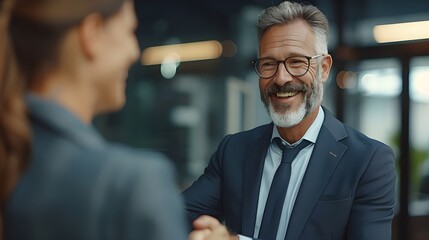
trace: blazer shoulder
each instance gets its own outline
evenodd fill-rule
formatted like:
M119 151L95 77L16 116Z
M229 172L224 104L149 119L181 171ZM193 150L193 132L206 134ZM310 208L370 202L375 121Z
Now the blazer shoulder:
M360 156L364 153L373 156L377 154L381 154L385 156L392 156L389 158L394 158L393 149L387 144L375 139L370 137L363 133L349 126L344 125L346 131L348 135L348 137L341 141L343 143L348 146L348 149Z
M380 141L369 136L354 128L347 125L344 125L345 128L349 138L354 141L363 143L364 144L379 146L384 146L388 147L387 144Z
M345 144L349 147L353 147L372 148L370 147L379 148L390 148L389 146L382 142L372 138L350 126L340 121L336 118L328 111L325 109L325 118L324 125L328 130L336 139Z
M106 163L117 167L125 171L129 171L134 172L138 169L144 172L170 172L173 167L171 161L167 157L160 153L152 151L139 149L117 144L107 144L103 150L97 150L94 154L104 155L105 156L100 158L107 162Z

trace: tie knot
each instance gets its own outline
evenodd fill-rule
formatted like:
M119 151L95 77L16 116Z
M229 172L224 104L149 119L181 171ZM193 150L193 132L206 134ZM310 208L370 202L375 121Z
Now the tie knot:
M309 141L304 139L296 146L292 147L287 147L284 145L283 144L281 139L277 137L274 140L277 145L283 150L282 161L282 162L291 163L295 158L298 153L312 142Z

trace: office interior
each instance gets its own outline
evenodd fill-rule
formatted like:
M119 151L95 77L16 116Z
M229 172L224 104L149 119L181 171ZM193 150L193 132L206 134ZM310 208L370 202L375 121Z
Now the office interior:
M176 167L178 187L183 189L200 175L223 136L270 122L269 116L260 100L257 76L251 63L257 56L257 40L255 22L262 9L282 2L278 0L202 0L172 1L139 0L135 2L139 25L136 32L142 52L141 59L131 68L127 84L127 105L119 112L97 117L93 123L107 139L137 147L159 151L168 156ZM326 14L330 23L329 52L333 57L334 63L330 78L325 86L323 105L344 122L371 137L386 143L395 150L397 170L397 192L396 212L393 224L393 239L404 240L418 240L429 239L429 129L428 125L429 109L429 0L401 0L310 0L305 2L315 5Z

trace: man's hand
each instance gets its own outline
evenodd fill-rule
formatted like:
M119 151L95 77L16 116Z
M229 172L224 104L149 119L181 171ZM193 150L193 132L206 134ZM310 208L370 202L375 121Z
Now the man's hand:
M193 224L195 230L191 232L189 236L189 240L239 240L238 235L230 235L226 227L220 223L217 219L207 215L203 215L196 219Z

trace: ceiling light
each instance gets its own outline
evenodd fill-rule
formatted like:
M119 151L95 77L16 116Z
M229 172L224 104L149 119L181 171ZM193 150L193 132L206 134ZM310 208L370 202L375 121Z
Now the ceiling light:
M152 65L161 64L165 62L165 60L170 58L175 55L179 62L195 61L202 60L215 59L220 57L222 53L222 46L219 41L211 40L212 41L207 41L188 43L169 45L150 47L145 49L142 54L141 61L143 65Z
M427 21L423 21L400 23L392 24L378 25L374 27L373 32L375 40L379 43L395 42L404 41L408 41L422 39L429 39L429 20Z

